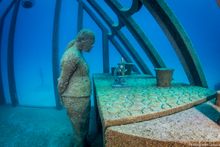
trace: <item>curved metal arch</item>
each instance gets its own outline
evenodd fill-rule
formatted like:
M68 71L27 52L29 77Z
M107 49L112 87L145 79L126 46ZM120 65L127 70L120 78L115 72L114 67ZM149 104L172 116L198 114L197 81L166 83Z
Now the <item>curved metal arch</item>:
M106 14L101 8L96 1L92 0L88 0L88 3L94 8L96 12L98 12L102 18L107 24L110 28L113 35L114 31L112 31L112 27L116 28L114 29L119 29L125 25L120 21L119 17L118 19L118 23L114 23L114 21L109 17L110 16ZM103 16L105 17L102 17Z
M17 106L19 102L18 103L18 98L17 94L15 78L14 65L14 38L16 26L16 23L19 10L20 0L17 0L15 4L11 20L9 33L8 40L8 50L7 54L8 64L7 63L8 72L9 90L11 98L11 101L13 106Z
M105 1L113 10L123 22L128 29L136 39L138 43L139 43L143 50L150 60L154 66L155 67L159 68L162 67L166 67L165 64L160 56L151 43L147 37L141 29L132 18L131 16L126 16L119 8L122 6L117 1L109 0L105 0Z
M16 1L17 0L13 0L9 5L3 14L0 18L0 56L1 58L2 46L2 40L3 30L5 19L7 15L13 6ZM6 103L4 91L3 87L2 72L1 59L0 61L0 104L4 104Z
M146 8L147 8L164 31L166 35L170 41L176 52L183 66L188 79L192 85L207 87L207 83L204 74L197 56L194 50L191 42L189 38L181 25L173 13L167 5L163 0L140 0Z
M128 62L132 62L132 61L128 55L127 54L113 37L112 34L108 34L108 31L107 29L101 22L94 14L90 9L88 6L83 3L83 7L84 9L88 14L94 21L99 27L102 31L104 33L109 35L107 35L108 40L110 40L115 47L116 49L124 59ZM138 69L135 65L134 67L134 71L140 73L138 70ZM107 47L106 43L104 46L103 44L103 48L105 48L106 45ZM108 60L110 59L108 58L107 58ZM104 70L104 67L103 68Z
M133 15L133 14L141 9L142 5L142 3L138 0L133 0L132 3L131 7L129 9L125 9L120 6L122 5L117 5L121 12L128 17L129 16ZM125 26L125 25L121 19L119 18L118 17L119 23L120 24L114 24L114 27L119 30L120 29L124 26Z
M52 62L53 78L53 83L55 99L56 105L56 107L59 111L62 107L62 106L60 102L59 95L57 90L57 86L58 84L57 79L59 76L59 62L58 58L59 44L59 28L60 12L61 8L62 0L56 0L54 14L53 30L52 43Z
M109 47L108 42L109 44L108 39L109 34L108 30L95 15L86 4L81 1L82 5L82 9L86 11L87 13L93 20L96 24L102 31L102 43L103 51L102 49L103 58L102 56L103 62L103 72L105 73L109 73L109 49L108 45ZM78 17L83 17L79 15L78 15Z
M131 7L128 9L124 9L120 6L118 4L118 9L121 9L119 10L125 14L123 15L129 16L140 10L142 6L142 3L138 0L133 0L132 3Z
M127 49L130 54L134 60L140 68L143 73L146 74L152 75L151 71L150 70L138 54L135 49L131 44L130 42L129 44L129 41L125 36L120 30L117 30L119 29L111 24L113 24L111 18L108 17L108 16L97 3L93 0L88 0L88 1L92 7L93 7L106 23L111 29L112 33L117 36L122 43Z

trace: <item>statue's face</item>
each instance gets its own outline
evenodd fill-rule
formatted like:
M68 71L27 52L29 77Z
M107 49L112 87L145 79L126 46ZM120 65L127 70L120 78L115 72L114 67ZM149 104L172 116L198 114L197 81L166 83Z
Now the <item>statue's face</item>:
M95 41L94 37L92 36L86 35L88 36L85 35L83 36L78 40L80 41L77 41L78 45L78 49L88 52L90 51L93 46L93 45Z

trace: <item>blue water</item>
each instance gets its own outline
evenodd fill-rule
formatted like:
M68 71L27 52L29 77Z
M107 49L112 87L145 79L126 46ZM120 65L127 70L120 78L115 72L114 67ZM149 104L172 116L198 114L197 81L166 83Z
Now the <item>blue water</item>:
M53 22L55 5L55 1L35 0L32 8L26 9L20 6L16 27L15 38L14 58L15 74L17 93L20 105L31 106L55 106L54 89L52 73L52 44ZM167 4L173 11L188 35L200 60L202 67L208 83L209 88L219 90L220 76L220 69L219 62L220 56L219 52L220 24L220 9L215 0L186 0L182 1L178 0L166 0ZM186 75L179 60L174 51L173 48L160 27L151 15L148 10L143 7L136 13L132 17L143 30L164 61L167 66L175 69L174 76L175 80L188 83ZM77 33L77 10L78 2L75 0L62 0L62 5L60 18L59 43L59 57L60 59L68 42L72 40ZM87 13L84 11L83 27L88 28L94 31L96 35L96 42L91 52L84 54L85 58L89 65L91 74L103 72L102 41L102 31ZM10 12L5 21L3 32L1 58L4 87L4 91L6 98L6 102L10 104L10 97L8 88L7 63L7 47L9 28L12 13ZM122 32L126 34L130 42L144 60L144 61L154 74L153 66L148 57L143 52L141 48L126 27L122 27ZM121 57L113 45L109 41L110 61L110 67L114 66L119 62ZM99 1L99 3L113 20L114 23L118 23L118 18L107 6L104 1ZM2 15L11 0L2 0L0 3L0 15ZM120 2L125 8L130 7L132 1L120 0ZM99 15L98 17L107 29L110 30ZM91 8L86 1L84 2Z

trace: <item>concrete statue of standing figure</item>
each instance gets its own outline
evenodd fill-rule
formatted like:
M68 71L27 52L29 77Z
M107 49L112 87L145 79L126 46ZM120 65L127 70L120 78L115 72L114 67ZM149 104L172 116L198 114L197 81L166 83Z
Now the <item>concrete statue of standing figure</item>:
M58 90L61 97L61 100L64 106L67 110L68 116L70 117L75 134L74 137L74 146L85 146L89 125L90 102L91 88L91 82L89 76L89 68L82 55L81 51L89 52L93 46L95 39L94 33L91 31L86 29L82 29L78 34L74 40L70 42L61 60L61 72L60 76L58 80Z

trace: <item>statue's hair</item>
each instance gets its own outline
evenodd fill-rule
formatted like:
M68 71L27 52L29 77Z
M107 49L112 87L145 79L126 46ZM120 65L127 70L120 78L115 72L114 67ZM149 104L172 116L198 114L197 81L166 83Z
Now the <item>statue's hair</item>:
M67 49L71 48L75 43L77 41L75 39L71 41L70 41L67 46Z
M83 30L79 30L81 31L79 32L74 40L70 41L67 47L67 49L72 47L77 41L79 41L85 37L85 36L94 40L95 40L95 36L93 32L91 30L87 29L81 29Z
M94 34L91 30L87 29L83 29L77 34L76 41L80 41L82 39L86 37L90 38L94 40L95 39L95 35Z

